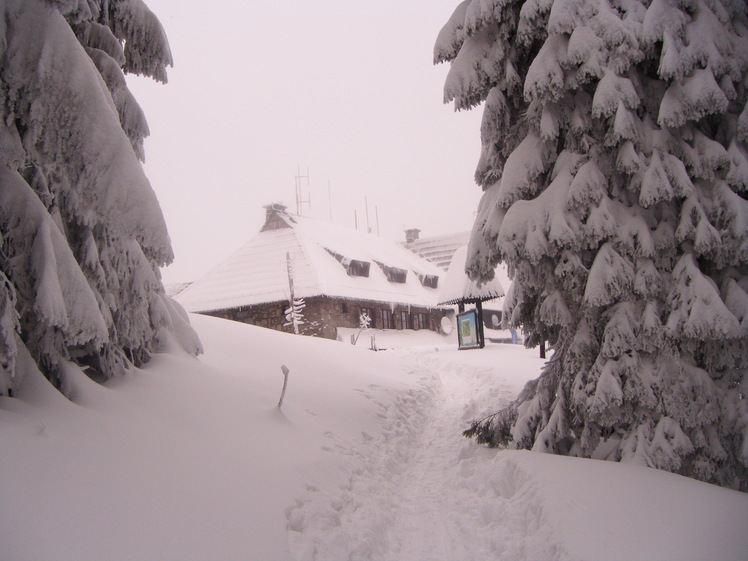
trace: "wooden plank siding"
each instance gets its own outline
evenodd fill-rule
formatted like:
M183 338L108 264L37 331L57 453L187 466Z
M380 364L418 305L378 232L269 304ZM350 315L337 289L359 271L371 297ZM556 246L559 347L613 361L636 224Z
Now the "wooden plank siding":
M339 299L323 296L305 298L306 306L303 311L305 324L301 326L301 334L323 337L330 339L337 339L337 327L358 328L360 311L364 308L371 310L373 314L371 327L375 329L391 328L398 329L426 329L439 332L441 319L446 314L447 310L397 304L392 305L369 300ZM229 309L204 312L204 314L285 332L292 332L291 326L283 326L286 321L284 312L289 306L288 301L277 301ZM391 312L391 323L389 327L384 324L387 314L382 311Z

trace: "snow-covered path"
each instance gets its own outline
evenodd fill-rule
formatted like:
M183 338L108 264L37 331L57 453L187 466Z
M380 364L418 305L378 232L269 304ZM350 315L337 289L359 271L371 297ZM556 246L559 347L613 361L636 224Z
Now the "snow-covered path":
M517 345L490 345L480 351L461 351L437 343L415 349L377 353L330 341L294 336L205 316L192 316L207 352L200 360L178 352L159 355L145 368L102 387L78 370L70 380L76 400L66 399L38 373L30 373L18 398L0 398L0 451L0 532L0 561L96 561L100 560L225 561L355 560L414 561L445 559L452 561L746 561L748 495L640 466L517 451L487 449L459 436L470 420L486 414L518 393L525 381L536 376L544 361ZM282 383L281 363L292 371L282 412L276 406Z
M462 448L471 446L460 435L461 428L465 426L464 417L465 404L470 402L472 392L466 382L466 369L440 369L433 378L435 391L431 407L425 412L424 425L413 453L406 465L400 484L397 514L387 540L387 554L390 559L416 559L427 561L486 559L480 543L473 541L466 543L465 536L472 534L471 527L474 523L470 515L476 505L463 483L461 491L460 469Z
M380 401L384 430L377 438L365 435L361 444L336 442L332 450L351 455L345 469L350 469L349 480L337 491L314 488L289 511L289 538L292 552L298 560L400 560L443 561L459 559L466 561L498 558L502 545L495 541L496 532L480 532L494 520L494 513L482 507L487 481L472 486L476 453L486 452L461 436L461 431L481 406L475 402L476 394L493 406L517 393L490 368L470 366L416 353L406 358L412 376L419 380L419 388L394 398L394 405L386 406L387 400ZM376 400L379 388L369 388L368 397Z
M497 345L479 352L401 351L398 359L411 383L404 389L371 385L361 392L377 406L379 433L350 438L328 432L330 459L341 468L342 483L327 481L310 487L287 512L288 542L292 557L298 561L554 561L664 561L743 560L746 545L743 514L727 518L726 511L746 512L747 502L742 494L644 467L518 451L500 451L480 446L460 435L470 420L483 416L517 395L535 363L539 372L542 361L519 356L527 351L512 345ZM677 515L679 523L669 523Z

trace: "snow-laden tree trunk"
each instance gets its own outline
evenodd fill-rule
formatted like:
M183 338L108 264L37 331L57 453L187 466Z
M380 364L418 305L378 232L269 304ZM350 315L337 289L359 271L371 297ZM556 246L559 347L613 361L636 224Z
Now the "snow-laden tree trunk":
M143 138L149 133L144 116L126 87L123 69L165 80L165 69L172 59L160 24L141 0L79 1L6 0L0 4L2 49L0 56L0 231L0 395L11 395L25 373L16 368L16 354L24 346L50 381L64 391L61 363L70 359L88 367L88 374L103 380L148 360L165 329L176 332L193 351L200 347L185 318L165 296L158 268L172 260L170 242L159 204L141 166Z
M444 97L461 110L483 103L482 151L475 179L485 189L471 239L468 269L473 278L487 279L498 261L507 262L514 284L506 300L505 315L535 341L547 340L555 353L541 374L506 411L474 424L470 432L484 441L559 453L635 462L746 490L748 459L748 279L748 25L745 2L729 0L465 0L443 28L435 45L435 62L451 61Z

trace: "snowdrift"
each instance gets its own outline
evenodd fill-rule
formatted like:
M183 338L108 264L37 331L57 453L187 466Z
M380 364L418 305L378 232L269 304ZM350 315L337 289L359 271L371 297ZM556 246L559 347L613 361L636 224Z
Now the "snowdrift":
M275 561L324 559L575 560L744 560L748 547L748 496L670 474L639 467L527 453L487 450L459 436L467 421L517 394L524 380L536 376L542 363L534 352L510 345L491 345L483 351L456 351L454 344L375 352L338 342L288 335L212 318L190 316L206 350L199 361L175 348L156 357L147 367L100 386L72 366L73 402L66 400L38 374L28 376L17 398L0 398L0 559L9 561L122 560L244 560ZM283 381L281 364L291 371L282 411L276 407Z

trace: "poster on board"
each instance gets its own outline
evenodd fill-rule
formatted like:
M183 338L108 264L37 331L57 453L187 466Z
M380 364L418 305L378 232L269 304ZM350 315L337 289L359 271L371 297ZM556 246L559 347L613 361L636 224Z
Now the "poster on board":
M484 348L484 336L481 322L477 310L473 309L461 313L457 315L458 346L459 350L466 349Z

